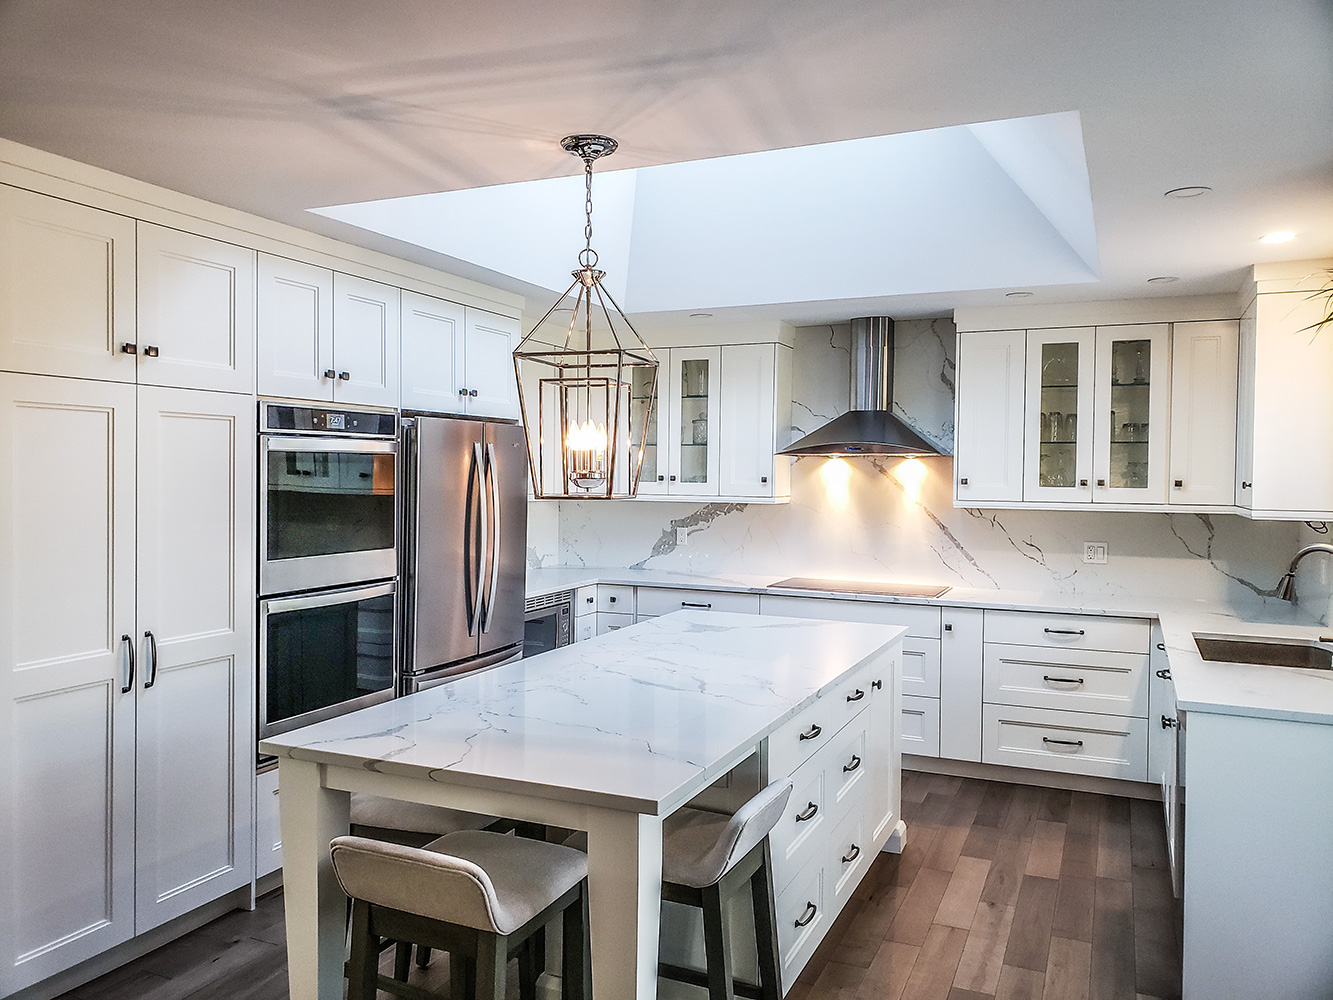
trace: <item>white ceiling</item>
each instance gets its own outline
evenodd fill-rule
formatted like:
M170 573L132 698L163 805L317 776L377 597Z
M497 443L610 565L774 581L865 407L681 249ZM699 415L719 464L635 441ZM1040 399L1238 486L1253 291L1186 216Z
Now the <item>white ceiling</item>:
M622 169L1061 112L1079 114L1096 235L1097 278L1034 286L1032 302L1232 291L1250 262L1333 255L1333 7L1324 0L1288 0L1277 7L1248 0L910 2L709 0L545 0L397 0L391 4L328 0L218 0L208 5L152 0L0 0L0 136L148 181L537 295L533 285L307 212L308 208L578 174L582 166L557 146L562 134L604 131L622 142L612 164ZM868 296L851 284L832 302L773 291L735 313L809 322L882 312L902 317L1002 301L1005 288L918 288ZM1057 230L1056 192L1039 176L1020 181L1008 146L996 140L985 147ZM899 243L897 256L931 255L933 267L961 266L969 248L949 240L929 247ZM1164 190L1188 184L1210 184L1213 193L1193 200L1163 199ZM1257 237L1280 228L1298 232L1292 244L1264 247ZM808 260L822 248L797 243L789 254ZM1179 275L1175 285L1149 286L1147 277ZM700 260L714 267L704 239Z

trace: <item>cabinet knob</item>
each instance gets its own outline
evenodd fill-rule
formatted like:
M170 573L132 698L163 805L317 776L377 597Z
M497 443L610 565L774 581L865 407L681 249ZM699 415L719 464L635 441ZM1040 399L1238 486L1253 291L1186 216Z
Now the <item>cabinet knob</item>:
M1079 487L1087 487L1089 481L1086 479L1079 479Z
M1163 715L1161 718L1161 726L1165 729L1178 728L1178 720Z
M611 596L607 599L610 601L608 602L612 604L616 603L617 599L615 596Z
M127 342L121 344L120 352L129 355L136 355L138 352L138 348L136 343L131 343Z
M1101 487L1105 487L1106 483L1105 479L1097 479L1096 485L1100 488ZM1086 481L1083 481L1084 486L1086 483Z
M344 381L350 380L350 373L347 371L342 371L338 373L338 379Z
M1183 480L1177 479L1173 483L1174 489L1179 489L1183 488Z
M953 631L953 625L949 623L945 623L943 627L944 631Z
M768 482L768 478L767 476L763 476L762 478L761 476L761 483L763 484L767 484Z
M465 397L467 394L467 388L459 388L458 393L459 397Z
M674 475L669 476L671 482L675 482L678 478Z
M1252 488L1252 482L1241 482L1241 489L1245 489L1247 490Z
M967 477L960 478L960 485L964 486L968 485L969 481Z
M152 345L145 345L143 352L146 357L153 358L157 358L159 355L159 347Z
M470 389L468 393L469 397L478 397L478 390L474 389Z
M662 475L658 475L657 477L657 481L662 483L665 479L666 478Z
M337 372L333 369L328 369L323 372L323 378L332 380L337 377Z

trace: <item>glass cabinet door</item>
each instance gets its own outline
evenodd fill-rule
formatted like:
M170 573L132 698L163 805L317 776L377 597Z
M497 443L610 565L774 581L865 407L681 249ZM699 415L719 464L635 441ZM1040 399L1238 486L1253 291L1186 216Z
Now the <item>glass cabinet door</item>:
M642 468L638 489L638 495L652 495L667 492L667 453L660 414L670 408L662 405L663 397L669 393L670 362L668 349L655 351L659 361L655 394L650 393L651 383L649 370L642 368L632 368L630 400L633 421L637 427L639 420L644 420L645 432Z
M1096 335L1096 451L1094 463L1094 501L1112 503L1166 503L1167 406L1169 399L1169 327L1165 324L1097 328Z
M1026 437L1023 500L1075 503L1091 500L1092 391L1094 366L1094 330L1087 328L1029 331L1027 346Z
M717 443L719 403L720 348L672 349L668 388L671 404L669 431L672 444L668 472L668 493L675 495L716 495L719 465Z

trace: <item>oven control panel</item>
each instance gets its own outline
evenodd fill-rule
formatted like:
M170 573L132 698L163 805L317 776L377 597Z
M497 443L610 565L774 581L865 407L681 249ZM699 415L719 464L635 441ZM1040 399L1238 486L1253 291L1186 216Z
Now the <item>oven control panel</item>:
M265 432L324 434L341 434L393 438L397 432L397 414L391 413L351 409L317 407L273 402L261 402L263 428Z

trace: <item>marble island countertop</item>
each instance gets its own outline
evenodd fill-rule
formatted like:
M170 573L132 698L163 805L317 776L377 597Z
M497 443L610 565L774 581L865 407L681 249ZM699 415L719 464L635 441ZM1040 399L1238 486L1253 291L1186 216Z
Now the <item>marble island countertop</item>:
M846 600L1056 613L1075 613L1156 619L1161 625L1179 708L1183 710L1254 716L1333 725L1333 671L1203 661L1194 644L1193 632L1317 638L1333 635L1333 628L1318 625L1314 617L1293 604L1266 597L1238 604L1147 596L1076 595L1018 590L954 588L937 598L897 597L771 587L781 577L703 576L666 571L613 568L554 567L528 570L528 596L550 593L597 583L647 587L677 587Z
M451 783L494 789L521 787L525 794L665 815L684 802L701 779L711 780L794 715L832 690L841 677L899 640L906 630L894 626L685 611L474 675L262 741L261 753L430 780L447 769Z

